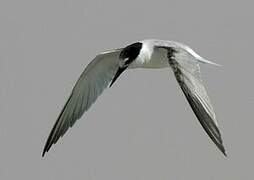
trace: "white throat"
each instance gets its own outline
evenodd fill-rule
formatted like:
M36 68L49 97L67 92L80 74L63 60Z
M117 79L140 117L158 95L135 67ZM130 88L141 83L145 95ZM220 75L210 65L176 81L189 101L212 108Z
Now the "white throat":
M149 60L150 62L150 60L152 56L154 47L146 43L143 43L141 50L138 57L136 58L139 60L143 63L147 63Z
M145 64L148 64L152 57L154 49L150 44L144 43L143 42L142 47L140 51L138 56L130 66L130 68L141 68L145 66Z
M169 67L167 56L167 51L165 50L154 49L154 45L151 43L147 42L143 42L142 47L138 56L134 61L129 67L130 68L162 68Z

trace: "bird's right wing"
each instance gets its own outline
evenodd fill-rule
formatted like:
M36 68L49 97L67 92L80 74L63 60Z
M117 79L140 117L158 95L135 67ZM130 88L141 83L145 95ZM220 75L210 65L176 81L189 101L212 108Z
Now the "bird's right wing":
M170 43L164 42L155 42L158 48L162 48L167 50L168 57L168 61L175 75L176 79L180 86L192 109L199 121L202 126L206 132L222 153L226 156L225 148L224 148L220 132L218 128L218 124L216 120L215 113L202 81L201 76L200 68L198 59L197 59L189 52L193 51L183 51L183 49L176 49L180 46L176 46L171 41ZM205 62L211 64L217 65L209 61ZM178 53L175 52L178 51Z
M170 64L174 72L176 78L182 90L190 105L202 126L206 132L223 154L226 155L221 136L218 126L213 108L204 86L201 79L200 74L200 68L198 62L187 60L182 59L174 60L173 58Z
M70 96L61 112L50 133L44 148L42 156L49 150L51 146L57 142L59 138L65 134L69 127L72 127L76 120L80 118L84 112L88 110L93 103L106 87L108 87L116 72L118 67L118 62L119 56L121 49L111 51L102 53L96 56L93 61L90 62L81 75L72 91Z

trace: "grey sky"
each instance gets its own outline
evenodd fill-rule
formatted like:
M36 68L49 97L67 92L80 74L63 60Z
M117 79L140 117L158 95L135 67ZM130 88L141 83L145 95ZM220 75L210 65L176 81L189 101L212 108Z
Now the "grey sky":
M45 179L132 180L176 179L203 180L228 179L232 180L253 179L254 143L252 139L254 123L253 119L254 91L252 67L254 63L252 55L253 47L254 18L253 5L250 1L168 1L129 1L77 0L73 1L43 0L0 0L0 7L0 114L0 140L1 144L0 157L0 179ZM173 73L168 69L154 70L136 69L124 73L113 87L105 91L92 107L42 159L41 154L47 137L75 82L85 67L98 52L127 45L128 43L148 38L155 38L179 41L187 44L202 56L224 66L220 68L202 65L202 75L216 112L225 147L229 157L225 158L208 137L197 120L176 82Z

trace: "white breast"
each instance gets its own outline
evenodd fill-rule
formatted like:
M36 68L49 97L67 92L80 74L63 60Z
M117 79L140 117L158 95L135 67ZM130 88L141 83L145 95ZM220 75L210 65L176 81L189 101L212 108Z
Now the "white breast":
M167 56L167 50L159 48L154 48L154 46L152 44L143 42L142 48L139 55L135 61L130 65L130 68L164 68L169 67Z

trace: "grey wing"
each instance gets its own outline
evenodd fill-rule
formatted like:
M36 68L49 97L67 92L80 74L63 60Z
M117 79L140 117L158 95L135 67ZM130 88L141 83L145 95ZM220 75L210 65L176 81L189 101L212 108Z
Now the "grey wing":
M44 148L42 156L49 150L51 146L57 142L59 138L65 134L69 127L72 127L76 120L80 118L84 112L88 110L93 103L97 98L109 84L113 78L117 70L118 66L118 59L121 49L118 49L113 51L102 53L96 56L93 61L91 61L85 69L76 83L66 103L52 129L50 133Z
M224 148L220 132L218 128L218 125L212 105L208 96L205 88L202 82L199 64L197 60L187 52L181 52L175 57L169 58L169 63L174 72L176 78L183 92L195 114L204 129L209 136L212 140L225 156L226 156L225 148Z

